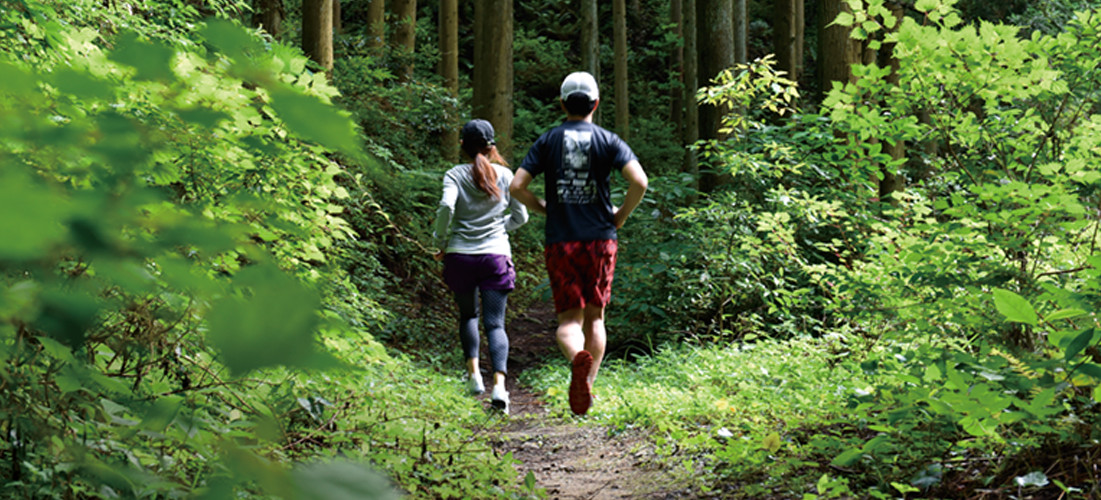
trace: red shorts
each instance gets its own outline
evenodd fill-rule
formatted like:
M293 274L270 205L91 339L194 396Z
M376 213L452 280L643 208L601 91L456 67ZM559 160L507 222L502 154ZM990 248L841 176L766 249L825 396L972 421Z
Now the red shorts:
M583 308L587 305L605 307L610 299L617 249L617 240L598 240L579 242L562 242L551 244L545 248L545 258L557 314L572 309Z

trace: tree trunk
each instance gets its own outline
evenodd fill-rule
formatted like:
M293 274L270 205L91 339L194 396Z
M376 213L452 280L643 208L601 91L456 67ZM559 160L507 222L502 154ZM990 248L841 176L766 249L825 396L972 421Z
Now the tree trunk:
M397 69L396 73L401 81L409 81L413 75L413 66L415 46L416 6L416 0L391 0L391 19L394 24L393 35L391 41Z
M879 185L879 196L881 200L886 199L894 192L900 191L905 188L905 177L895 170L884 166L882 170L882 178ZM891 72L886 76L886 81L896 87L899 83L899 62L893 53L895 43L883 43L879 52L877 64L881 67L891 67ZM893 144L884 144L884 151L889 154L893 160L899 160L905 157L906 143L900 140ZM897 30L904 14L903 6L898 2L891 1L885 5L897 21L892 31Z
M734 66L733 0L697 0L697 17L699 34L697 42L697 49L699 53L698 82L700 86L710 86L712 81L721 71ZM699 134L701 139L722 139L720 132L722 116L729 111L729 107L720 107L712 105L699 105ZM704 192L712 192L718 183L718 177L713 172L701 174L700 189Z
M306 54L326 71L331 71L333 64L332 0L303 0L302 9L303 24L302 41L302 48Z
M282 22L285 17L285 12L282 0L254 0L253 5L254 10L253 21L254 26L264 29L273 39L277 40L280 38L282 27Z
M385 44L385 0L368 0L367 18L368 36L368 44L370 48L377 50L381 49Z
M698 102L696 98L696 93L698 89L698 34L696 0L683 0L684 42L684 98L685 112L683 134L683 141L686 145L682 170L689 175L691 179L689 187L696 190L700 188L700 180L697 155L695 145L699 138L699 125ZM687 202L693 203L696 197L692 196Z
M734 53L734 62L740 64L744 64L748 62L748 23L747 0L733 0L733 15Z
M458 0L441 0L439 14L439 26L440 58L439 73L444 81L444 86L451 97L458 99L459 87L458 48ZM457 123L448 123L445 127L441 139L441 152L445 159L453 162L458 161L459 151L459 132Z
M580 0L581 62L582 69L590 73L599 81L600 77L599 44L599 34L597 0ZM600 124L601 109L599 106L593 118L594 123Z
M670 61L670 69L675 79L670 97L671 104L670 121L673 125L675 137L683 137L684 81L684 35L683 4L682 0L672 0L670 12L671 23L674 28L674 34L681 43L675 50Z
M851 65L862 60L862 44L850 37L850 28L837 25L829 26L841 12L851 12L844 0L820 0L819 31L819 88L823 95L829 92L833 83L838 82L843 84L851 80Z
M774 5L773 40L773 48L777 61L777 69L786 73L788 78L798 81L798 75L796 65L796 59L802 55L796 52L796 19L795 4L797 0L777 0Z
M625 140L629 139L629 107L628 84L628 60L626 14L626 0L613 0L614 35L615 41L614 45L615 67L615 112L616 132Z
M495 129L497 146L503 156L507 158L511 152L513 101L513 0L484 0L475 3L475 35L473 87L473 116L491 121Z
M334 35L338 35L342 33L343 26L342 25L342 17L340 0L332 0L332 27Z
M794 64L795 72L792 80L798 82L800 78L804 75L805 47L805 28L806 24L805 17L805 0L792 0L794 5L795 17L795 34L794 49L795 57Z

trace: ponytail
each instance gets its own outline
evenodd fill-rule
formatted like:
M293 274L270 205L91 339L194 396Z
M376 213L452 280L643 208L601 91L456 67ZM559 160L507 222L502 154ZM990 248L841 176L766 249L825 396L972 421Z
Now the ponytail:
M495 145L489 145L481 150L476 152L473 156L474 161L472 171L473 180L477 186L489 196L495 199L501 199L501 190L497 184L497 173L491 162L506 165L507 164L500 155Z

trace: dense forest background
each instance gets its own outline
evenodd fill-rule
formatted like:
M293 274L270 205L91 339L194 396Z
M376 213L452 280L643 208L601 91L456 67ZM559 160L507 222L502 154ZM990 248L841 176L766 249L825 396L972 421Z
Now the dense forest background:
M598 122L627 138L651 177L648 197L623 231L609 324L610 356L594 418L576 423L640 435L694 496L733 498L1093 498L1101 495L1101 358L1099 221L1101 217L1101 3L1094 1L864 0L486 1L344 0L0 0L0 447L2 494L15 498L388 498L527 498L546 494L487 443L488 431L503 425L459 389L454 312L427 243L442 173L458 160L456 130L471 117L491 119L514 166L541 131L563 119L556 98L563 75L588 68L602 85ZM512 317L547 297L538 218L512 236L520 283L510 303ZM565 417L563 369L550 359L522 379Z

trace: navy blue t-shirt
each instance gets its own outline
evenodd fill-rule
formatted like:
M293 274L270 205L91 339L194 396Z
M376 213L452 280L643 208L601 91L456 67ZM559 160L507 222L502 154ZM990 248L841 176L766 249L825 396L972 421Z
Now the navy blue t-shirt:
M610 190L610 175L613 170L620 171L628 162L638 159L629 146L614 133L586 121L575 120L565 122L540 136L530 149L519 168L526 170L534 177L545 173L545 194L547 217L545 236L547 244L569 241L615 240L616 236Z

